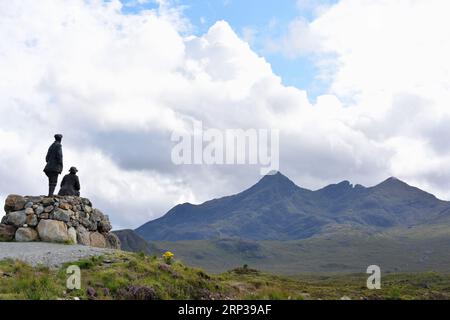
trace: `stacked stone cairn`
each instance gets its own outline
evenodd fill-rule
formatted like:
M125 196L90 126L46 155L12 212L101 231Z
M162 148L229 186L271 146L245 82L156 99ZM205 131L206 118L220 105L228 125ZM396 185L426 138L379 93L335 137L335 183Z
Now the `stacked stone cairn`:
M6 214L2 219L0 225L0 241L7 241L26 242L39 241L72 244L79 244L89 246L104 248L120 249L120 242L116 235L110 232L112 228L108 216L103 214L100 210L93 208L90 200L85 198L70 196L54 196L50 197L42 196L31 196L9 195L6 200L4 207Z

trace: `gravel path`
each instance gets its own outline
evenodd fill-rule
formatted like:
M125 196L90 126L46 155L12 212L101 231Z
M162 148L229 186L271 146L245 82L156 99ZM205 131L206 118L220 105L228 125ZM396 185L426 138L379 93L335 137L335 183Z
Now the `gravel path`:
M40 242L19 243L17 242L0 242L0 260L11 258L24 261L34 266L41 264L51 267L58 267L67 262L76 261L80 259L102 254L111 253L115 251L111 249L105 249L79 245L70 245L50 243Z

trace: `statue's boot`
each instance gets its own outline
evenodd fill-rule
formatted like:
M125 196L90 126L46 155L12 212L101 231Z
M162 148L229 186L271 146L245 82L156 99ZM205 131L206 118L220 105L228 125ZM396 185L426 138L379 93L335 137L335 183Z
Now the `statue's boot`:
M56 187L54 186L49 186L49 192L48 196L50 197L54 195L54 191Z

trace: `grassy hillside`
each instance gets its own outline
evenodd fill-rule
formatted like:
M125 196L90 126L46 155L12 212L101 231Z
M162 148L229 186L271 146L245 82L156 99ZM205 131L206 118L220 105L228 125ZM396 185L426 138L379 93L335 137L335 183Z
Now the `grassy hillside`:
M429 271L450 272L450 228L443 226L428 226L423 227L400 229L393 229L386 232L367 235L351 229L346 230L340 229L323 236L303 240L283 241L255 241L235 239L179 241L169 242L152 242L161 250L171 250L184 261L190 265L201 267L210 272L223 272L237 265L247 264L258 269L273 273L290 275L305 272L364 272L369 265L375 264L380 266L383 272L424 272Z
M119 237L121 244L121 249L125 251L138 252L142 252L148 254L154 254L152 255L163 253L154 245L148 242L134 231L129 229L122 230L112 231L115 235Z
M65 288L66 278L65 267L55 270L42 267L34 268L19 261L0 261L0 299L165 299L340 299L344 296L353 299L450 299L450 275L434 273L391 275L382 277L382 290L369 290L365 288L366 274L309 276L283 277L263 273L244 267L218 275L209 275L201 270L188 267L177 261L170 265L165 264L161 259L141 254L118 252L118 253L102 257L97 257L76 262L82 271L82 289L71 291Z

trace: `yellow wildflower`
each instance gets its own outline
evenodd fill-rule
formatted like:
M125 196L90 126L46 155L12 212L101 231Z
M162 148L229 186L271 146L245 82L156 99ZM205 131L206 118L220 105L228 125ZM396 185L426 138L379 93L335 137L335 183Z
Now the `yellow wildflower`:
M170 264L174 256L174 254L172 252L168 251L164 253L163 256L164 259L167 264Z

